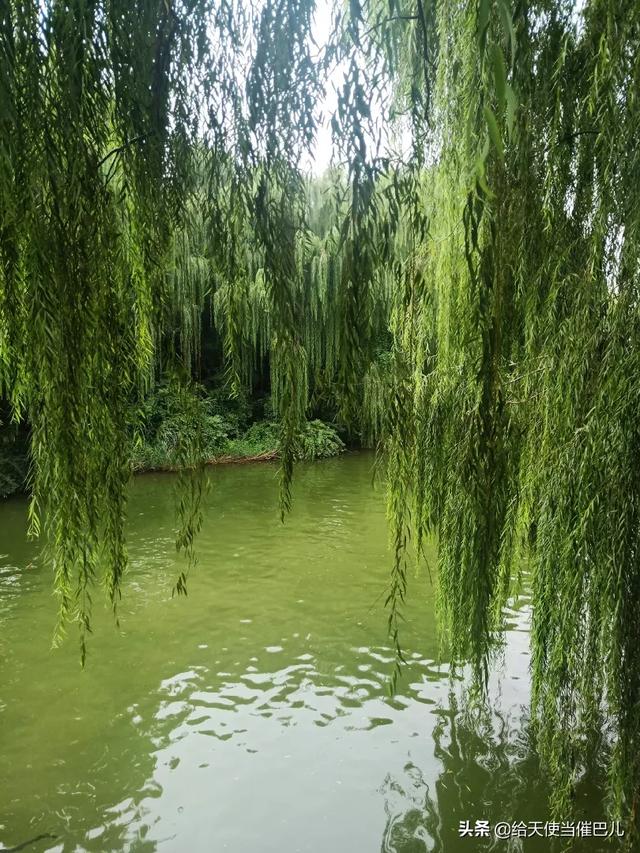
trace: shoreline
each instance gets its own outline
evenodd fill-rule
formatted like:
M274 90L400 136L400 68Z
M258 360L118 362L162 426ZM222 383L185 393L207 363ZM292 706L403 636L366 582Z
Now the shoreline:
M227 454L205 460L204 464L206 467L220 465L235 465L253 463L277 462L280 458L277 450L268 450L257 454L246 456ZM133 477L156 473L178 473L184 470L193 470L195 466L181 466L168 464L151 467L132 468L131 473ZM16 499L29 497L29 491L20 490L0 499L0 504ZM343 455L362 452L363 448L345 448L342 452L331 458L337 458ZM303 461L322 461L322 457Z
M278 450L270 450L257 454L248 456L228 455L224 455L217 457L213 457L204 461L204 466L210 466L219 465L277 461L279 458ZM171 465L170 464L150 467L133 468L131 473L135 476L152 473L178 473L184 470L193 470L194 466L187 466Z

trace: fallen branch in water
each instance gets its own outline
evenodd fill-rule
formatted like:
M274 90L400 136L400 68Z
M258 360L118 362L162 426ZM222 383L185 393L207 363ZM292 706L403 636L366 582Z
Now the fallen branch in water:
M279 455L277 450L273 449L253 455L244 456L228 455L224 455L205 460L204 464L208 466L211 465L245 463L267 461L274 461L278 459ZM133 474L155 473L160 472L176 473L183 469L183 466L171 465L167 464L158 466L134 468ZM1 849L0 853L5 853Z
M279 455L277 450L268 450L252 456L238 456L228 455L217 457L207 461L206 464L216 464L239 463L266 461L273 461L278 459Z

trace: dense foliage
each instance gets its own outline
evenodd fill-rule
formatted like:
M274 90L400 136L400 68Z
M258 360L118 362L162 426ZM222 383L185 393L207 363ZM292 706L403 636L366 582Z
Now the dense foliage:
M207 324L217 329L232 395L267 374L278 426L284 511L288 507L293 462L301 453L309 402L334 410L347 429L379 443L387 466L394 559L389 600L390 628L401 655L398 621L407 586L407 540L438 533L440 610L453 662L471 660L481 685L497 643L514 567L526 558L533 578L533 713L559 812L568 809L573 785L599 749L607 756L612 812L636 819L640 786L640 594L639 516L640 220L640 8L634 0L466 0L370 0L337 7L332 37L322 49L313 45L313 0L265 0L254 5L210 0L45 0L9 0L0 7L0 383L14 420L30 423L34 533L43 525L60 603L60 621L89 626L91 585L101 566L114 607L126 561L124 518L129 464L126 437L140 428L133 400L172 370L185 377L184 410L199 420L187 388L202 356ZM341 69L333 129L337 164L320 185L305 181L301 165L318 126L318 103L331 68ZM191 555L200 512L197 474L184 484L178 542ZM218 442L221 424L210 411L176 454L184 464L202 459L202 441ZM183 427L176 423L156 438L168 447Z
M190 405L186 408L181 390L168 384L159 388L145 400L140 430L132 443L131 457L134 470L141 471L170 469L179 465L179 452L182 444L192 445L199 442L201 456L197 461L211 462L222 461L240 461L246 459L277 459L280 449L279 424L273 419L255 420L253 409L265 408L270 413L269 401L262 405L233 405L236 401L223 401L219 395L208 394L203 386L195 385L190 392ZM334 427L315 418L303 425L298 459L310 460L335 456L344 450L345 446Z

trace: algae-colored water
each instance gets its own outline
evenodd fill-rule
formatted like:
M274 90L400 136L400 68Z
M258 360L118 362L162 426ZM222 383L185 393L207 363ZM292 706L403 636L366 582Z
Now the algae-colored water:
M392 662L384 605L390 563L383 494L371 484L372 456L363 454L298 467L293 511L283 527L278 518L275 469L270 463L212 469L205 525L198 542L199 566L190 576L188 598L170 596L180 564L173 543L173 475L149 475L136 479L131 490L129 540L131 560L117 630L98 590L95 595L95 617L86 670L80 670L75 630L60 650L49 649L56 612L49 572L33 563L36 548L25 540L25 501L13 500L0 505L0 844L10 847L46 834L25 849L37 851L228 851L238 853L353 853L479 850L494 840L460 836L460 821L547 821L546 785L527 735L529 613L526 594L511 608L503 666L491 682L492 711L485 719L468 712L460 679L451 683L446 662L439 664L432 588L426 567L412 578L402 637L408 662L393 700L387 694ZM585 786L577 812L590 821L603 820L598 794ZM551 850L551 839L533 837L516 841L525 850ZM595 851L607 848L597 838L587 838L572 849Z

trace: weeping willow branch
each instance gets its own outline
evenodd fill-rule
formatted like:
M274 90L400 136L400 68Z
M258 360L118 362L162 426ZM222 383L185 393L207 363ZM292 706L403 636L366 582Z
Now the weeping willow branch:
M126 141L122 144L112 149L104 155L97 165L98 169L108 160L112 157L120 154L133 145L143 142L146 138L146 136L142 135Z

